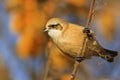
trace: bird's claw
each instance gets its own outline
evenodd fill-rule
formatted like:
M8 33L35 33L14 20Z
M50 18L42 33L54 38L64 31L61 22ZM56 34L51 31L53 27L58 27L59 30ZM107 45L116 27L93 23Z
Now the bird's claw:
M75 57L75 60L79 62L83 61L84 59L84 57Z
M93 35L91 33L89 28L84 28L83 31L83 33L86 33L88 38L91 39L93 39Z
M83 33L90 33L90 29L88 28L84 28L83 31Z

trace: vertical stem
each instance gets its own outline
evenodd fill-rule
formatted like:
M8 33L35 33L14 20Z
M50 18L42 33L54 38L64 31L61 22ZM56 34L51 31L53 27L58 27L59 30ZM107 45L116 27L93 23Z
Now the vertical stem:
M74 68L71 75L70 80L74 80L75 79L75 75L76 75L79 64L79 62L75 61Z
M90 7L89 14L88 15L88 19L86 24L86 28L89 28L91 20L92 20L93 9L95 2L95 0L92 0Z
M87 22L85 27L88 28L89 28L92 17L94 4L95 2L95 0L92 0L90 7L90 8L88 16ZM72 74L70 78L70 80L75 80L75 78L79 64L79 62L75 61L74 68L72 72ZM87 37L85 37L84 36L82 48L78 54L77 56L79 57L80 55L83 56L84 56L84 51L86 47ZM85 35L87 36L87 34Z
M42 79L47 80L48 72L49 74L49 69L50 65L49 67L50 62L51 54L49 54L49 48L48 50L48 57L45 70L44 77L44 78Z

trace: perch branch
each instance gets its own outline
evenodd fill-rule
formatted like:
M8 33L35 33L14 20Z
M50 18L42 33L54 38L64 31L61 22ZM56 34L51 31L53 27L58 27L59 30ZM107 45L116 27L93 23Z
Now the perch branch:
M50 51L48 48L48 59L46 65L44 74L44 78L42 79L47 80L48 73L49 71L49 66L50 68L49 64L50 66L50 61L51 55L49 51Z
M93 11L94 3L95 5L95 0L92 0L90 7L90 8L87 21L85 28L89 28L91 20L92 20ZM80 51L78 55L77 53L77 55L79 58L81 54L81 57L84 56L84 51L86 47L87 38L87 34L86 32L86 37L84 37L82 49ZM70 80L74 80L75 79L75 75L76 75L79 64L79 62L77 61L75 61L74 68L71 75Z

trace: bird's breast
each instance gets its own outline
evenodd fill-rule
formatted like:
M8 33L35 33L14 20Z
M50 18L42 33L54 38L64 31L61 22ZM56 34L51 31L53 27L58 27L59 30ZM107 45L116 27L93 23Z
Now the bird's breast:
M80 44L78 43L74 43L76 42L69 41L70 39L69 40L65 38L61 38L63 39L59 38L55 41L56 43L56 44L58 47L64 54L74 57L76 56L80 49Z
M51 38L56 39L61 35L61 31L59 30L50 30L48 33L48 34Z

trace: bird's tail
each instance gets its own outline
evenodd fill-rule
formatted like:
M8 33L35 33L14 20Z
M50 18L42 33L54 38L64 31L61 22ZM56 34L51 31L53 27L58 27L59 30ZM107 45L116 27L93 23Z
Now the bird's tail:
M109 62L113 62L114 61L114 57L116 57L118 53L119 52L115 51L104 49L102 53L98 55L100 56L100 57L108 61Z

